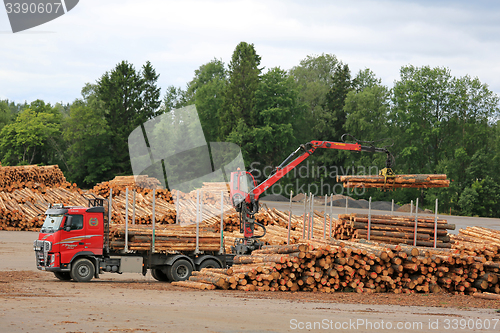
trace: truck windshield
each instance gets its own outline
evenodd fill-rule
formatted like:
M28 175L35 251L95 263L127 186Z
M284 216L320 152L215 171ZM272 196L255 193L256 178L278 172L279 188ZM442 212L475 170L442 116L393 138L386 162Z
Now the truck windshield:
M59 230L62 220L63 222L64 214L59 214L61 215L47 215L40 232L45 233L52 233L58 230Z

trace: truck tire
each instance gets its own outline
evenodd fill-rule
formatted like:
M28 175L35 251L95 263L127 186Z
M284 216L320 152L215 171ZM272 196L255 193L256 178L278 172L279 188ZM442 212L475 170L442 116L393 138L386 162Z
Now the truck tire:
M71 277L70 272L54 272L55 277L60 280L63 281L67 281L71 280Z
M71 272L71 277L77 282L89 282L93 277L95 272L95 268L93 264L90 260L84 258L76 260L72 265Z
M176 261L167 269L167 276L170 281L183 281L187 280L190 276L192 272L193 268L190 262L184 259L180 259Z
M151 269L151 273L152 277L158 281L164 282L168 282L169 280L168 276L160 269L158 268L154 269Z
M206 259L208 260L204 260L199 267L199 271L200 270L204 268L221 268L221 267L220 263L213 259Z

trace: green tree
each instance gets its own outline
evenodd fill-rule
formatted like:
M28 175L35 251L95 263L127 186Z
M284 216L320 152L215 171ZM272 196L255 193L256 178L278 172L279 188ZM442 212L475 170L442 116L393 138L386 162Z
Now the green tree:
M323 121L317 123L322 125L322 127L317 126L317 134L325 138L325 140L338 140L344 133L344 127L346 120L345 103L348 93L352 90L351 77L350 71L348 65L340 63L336 65L332 80L332 86L326 97L326 111L323 117Z
M207 142L216 142L219 135L219 128L221 125L219 117L219 110L223 109L224 99L224 92L226 88L228 80L227 71L224 64L221 60L215 59L195 70L195 75L193 79L188 85L185 95L185 105L194 103L197 109Z
M0 130L6 125L10 123L11 122L13 117L12 116L11 111L9 107L8 101L0 101Z
M61 126L61 120L62 116L57 109L39 99L30 104L30 106L17 115L15 121L3 127L0 133L0 150L2 153L2 164L7 165L42 163L51 162L47 155L42 153L50 146L50 141L59 134Z
M186 92L182 88L171 85L167 87L163 100L163 102L160 108L161 113L170 112L168 111L186 106L190 104L187 98Z
M132 172L129 158L128 143L128 136L135 128L156 115L161 103L160 96L160 90L156 86L158 76L149 62L144 65L141 72L137 72L133 66L126 61L122 61L111 71L104 74L97 82L96 90L97 96L103 103L105 111L105 118L110 125L109 130L111 135L110 150L109 152L112 157L113 162L113 166L112 170L114 174L129 174Z
M95 85L87 84L82 90L82 98L73 102L70 109L70 116L65 122L65 128L63 134L64 138L68 144L68 152L70 157L68 161L69 169L67 177L70 181L78 183L82 187L91 187L96 183L108 180L114 177L112 171L113 165L112 156L110 153L111 131L107 122L105 115L104 103L99 100L95 91L97 87Z
M301 116L301 111L298 102L298 92L296 84L293 79L283 70L279 68L273 68L266 73L262 75L261 80L255 94L255 110L252 112L257 115L255 125L251 127L246 126L243 121L239 122L237 130L232 132L228 137L229 141L239 144L242 149L246 154L246 162L260 162L261 169L267 166L275 167L288 155L291 149L295 149L298 144L294 137L294 131L293 124L296 118Z
M398 166L405 172L433 173L437 166L443 152L454 146L450 132L449 120L454 112L451 104L452 86L452 78L448 68L431 68L427 66L419 68L410 65L401 68L401 79L395 83L393 90L393 107L391 111L391 121L398 134L397 147L399 152L398 157Z
M225 94L225 98L220 113L220 126L219 141L226 141L226 139L236 128L241 121L244 127L252 127L256 124L257 118L255 112L255 93L259 85L261 70L260 66L261 57L257 54L253 44L249 44L245 42L240 42L233 53L231 61L229 65L229 80ZM235 137L236 133L231 136Z
M157 87L157 83L159 76L148 60L145 65L143 65L141 73L142 74L141 85L141 99L142 109L138 113L139 121L144 122L156 116L160 113L161 100L160 96L161 92L161 88Z
M338 62L335 66L331 81L331 86L325 97L325 104L322 112L317 114L312 126L313 135L316 140L339 142L345 132L345 125L347 118L345 104L348 93L352 90L351 77L350 71L348 65ZM342 167L344 167L347 159L352 159L351 152L336 151L334 152L328 149L322 149L315 153L315 160L319 169L330 171L332 170L341 171L337 173L347 173L346 171L342 172ZM324 178L323 182L329 184L332 189L336 181L336 177L332 177L326 178L327 175L332 176L332 172L324 172L315 176Z
M344 128L345 132L362 141L371 141L375 146L379 147L390 146L393 142L390 138L390 134L388 124L388 119L390 92L388 88L380 84L380 81L374 80L373 85L369 85L362 88L359 85L357 90L351 90L347 95L345 104L346 122ZM349 153L350 159L356 159L357 173L374 174L378 173L378 170L385 167L386 159L386 154L362 153L360 155ZM392 146L387 148L392 151ZM369 143L361 143L366 145Z
M304 120L298 124L298 129L296 132L296 136L300 142L306 142L312 140L320 140L316 135L318 127L323 128L321 120L326 117L326 97L333 84L333 77L336 67L339 62L335 55L329 54L323 54L319 56L308 56L300 62L299 66L294 67L289 71L299 86L299 103L305 106Z
M453 181L449 188L427 190L424 197L422 190L421 195L432 206L435 198L440 198L440 206L446 210L451 209L456 212L471 212L474 193L470 187L474 184L480 184L488 176L497 178L494 164L497 144L495 141L496 131L490 122L498 116L498 97L476 78L472 79L468 76L457 78L452 76L448 68L439 68L406 66L401 69L401 79L395 83L392 99L393 104L389 120L396 144L398 172L408 173L446 173ZM479 214L491 214L489 207ZM479 194L479 185L475 189Z
M500 216L500 208L497 206L500 199L500 185L495 182L491 177L487 176L484 180L476 180L471 186L464 189L458 202L462 209L462 213L466 215L476 215L486 217L496 217Z

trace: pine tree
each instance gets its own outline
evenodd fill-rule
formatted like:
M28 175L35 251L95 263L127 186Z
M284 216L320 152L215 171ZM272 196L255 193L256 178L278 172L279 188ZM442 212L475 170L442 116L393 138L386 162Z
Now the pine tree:
M244 127L251 127L255 125L256 121L256 116L254 111L255 101L255 93L258 87L261 71L259 67L261 58L256 52L253 44L249 44L245 42L241 42L236 48L232 56L232 59L229 65L229 83L226 91L224 103L220 113L220 118L221 124L219 138L220 141L225 141L229 134L235 130L239 122L243 122Z

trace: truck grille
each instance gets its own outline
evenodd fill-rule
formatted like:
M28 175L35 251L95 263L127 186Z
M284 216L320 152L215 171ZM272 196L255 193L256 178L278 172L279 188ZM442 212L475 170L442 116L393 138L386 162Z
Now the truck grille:
M47 253L51 250L52 244L50 241L36 240L34 242L34 250L37 251L41 251Z
M37 264L38 269L45 269L45 267L49 266L50 262L49 262L51 258L48 256L48 252L50 251L52 247L52 243L50 241L36 240L35 240L33 245L36 256Z

